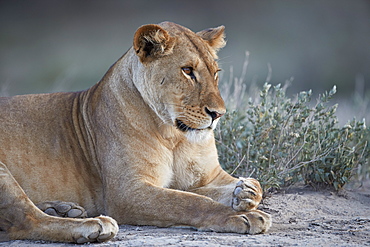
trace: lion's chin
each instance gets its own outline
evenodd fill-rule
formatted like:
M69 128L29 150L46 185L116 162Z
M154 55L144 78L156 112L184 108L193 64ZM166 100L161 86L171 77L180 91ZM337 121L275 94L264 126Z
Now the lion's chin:
M196 143L198 143L209 140L213 136L212 133L213 132L212 129L206 128L208 129L204 129L195 131L189 131L185 132L185 135L189 142Z
M178 129L184 133L186 137L190 142L197 143L204 141L212 137L212 133L211 135L213 129L211 126L203 129L198 129L188 126L180 120L176 119L175 124L177 128Z

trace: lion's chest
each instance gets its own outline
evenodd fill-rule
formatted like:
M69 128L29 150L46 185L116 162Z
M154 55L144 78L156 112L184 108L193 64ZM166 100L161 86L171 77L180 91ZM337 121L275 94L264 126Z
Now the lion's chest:
M160 155L163 159L159 162L161 169L160 176L161 186L163 187L181 190L189 190L203 186L208 183L212 174L219 166L216 147L213 138L208 138L202 141L194 142L189 141L186 137L171 147L171 145L163 145L164 149L161 150Z
M200 187L201 184L204 176L204 172L197 164L193 163L189 163L175 172L172 179L170 188L172 188L182 190L188 190L196 187Z
M185 159L180 161L174 162L170 164L163 164L159 166L156 173L160 176L156 176L156 184L160 186L160 187L176 189L181 190L185 190L192 187L200 181L201 176L202 172L194 162L189 162Z
M170 188L181 190L187 190L195 187L199 187L202 183L204 178L206 175L206 167L203 166L197 154L191 155L180 155L175 155L171 171L170 170L171 176L171 180L168 186Z

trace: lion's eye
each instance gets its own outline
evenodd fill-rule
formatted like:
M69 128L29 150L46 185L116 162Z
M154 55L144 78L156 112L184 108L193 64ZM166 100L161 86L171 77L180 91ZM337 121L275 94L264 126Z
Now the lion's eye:
M188 76L192 79L196 79L196 78L193 72L193 68L191 67L183 67L182 70L184 74Z

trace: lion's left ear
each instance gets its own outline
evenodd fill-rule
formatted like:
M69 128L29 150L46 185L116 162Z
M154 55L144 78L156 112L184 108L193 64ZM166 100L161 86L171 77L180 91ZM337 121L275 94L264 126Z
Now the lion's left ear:
M136 52L142 63L152 61L152 60L161 56L167 55L171 53L175 43L175 38L170 36L167 31L166 31L158 25L152 24L148 24L150 25L145 25L139 28L136 32L134 36L133 45L134 49Z
M224 32L225 28L224 26L220 26L215 28L211 28L195 33L199 36L209 44L215 51L216 52L220 49L224 47L226 45L225 36Z

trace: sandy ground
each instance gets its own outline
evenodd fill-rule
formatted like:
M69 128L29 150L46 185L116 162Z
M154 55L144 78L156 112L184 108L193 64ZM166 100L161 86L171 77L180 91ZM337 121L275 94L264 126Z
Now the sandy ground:
M353 191L349 190L337 194L329 191L317 191L301 187L296 188L274 194L264 200L261 209L272 214L273 218L273 225L269 233L257 235L224 234L211 232L201 232L186 228L167 228L127 226L121 226L118 235L111 242L96 244L90 246L338 246L370 246L370 189ZM56 247L63 246L77 246L70 244L63 244L40 241L11 241L0 243L0 247L9 246L25 247L46 246Z

